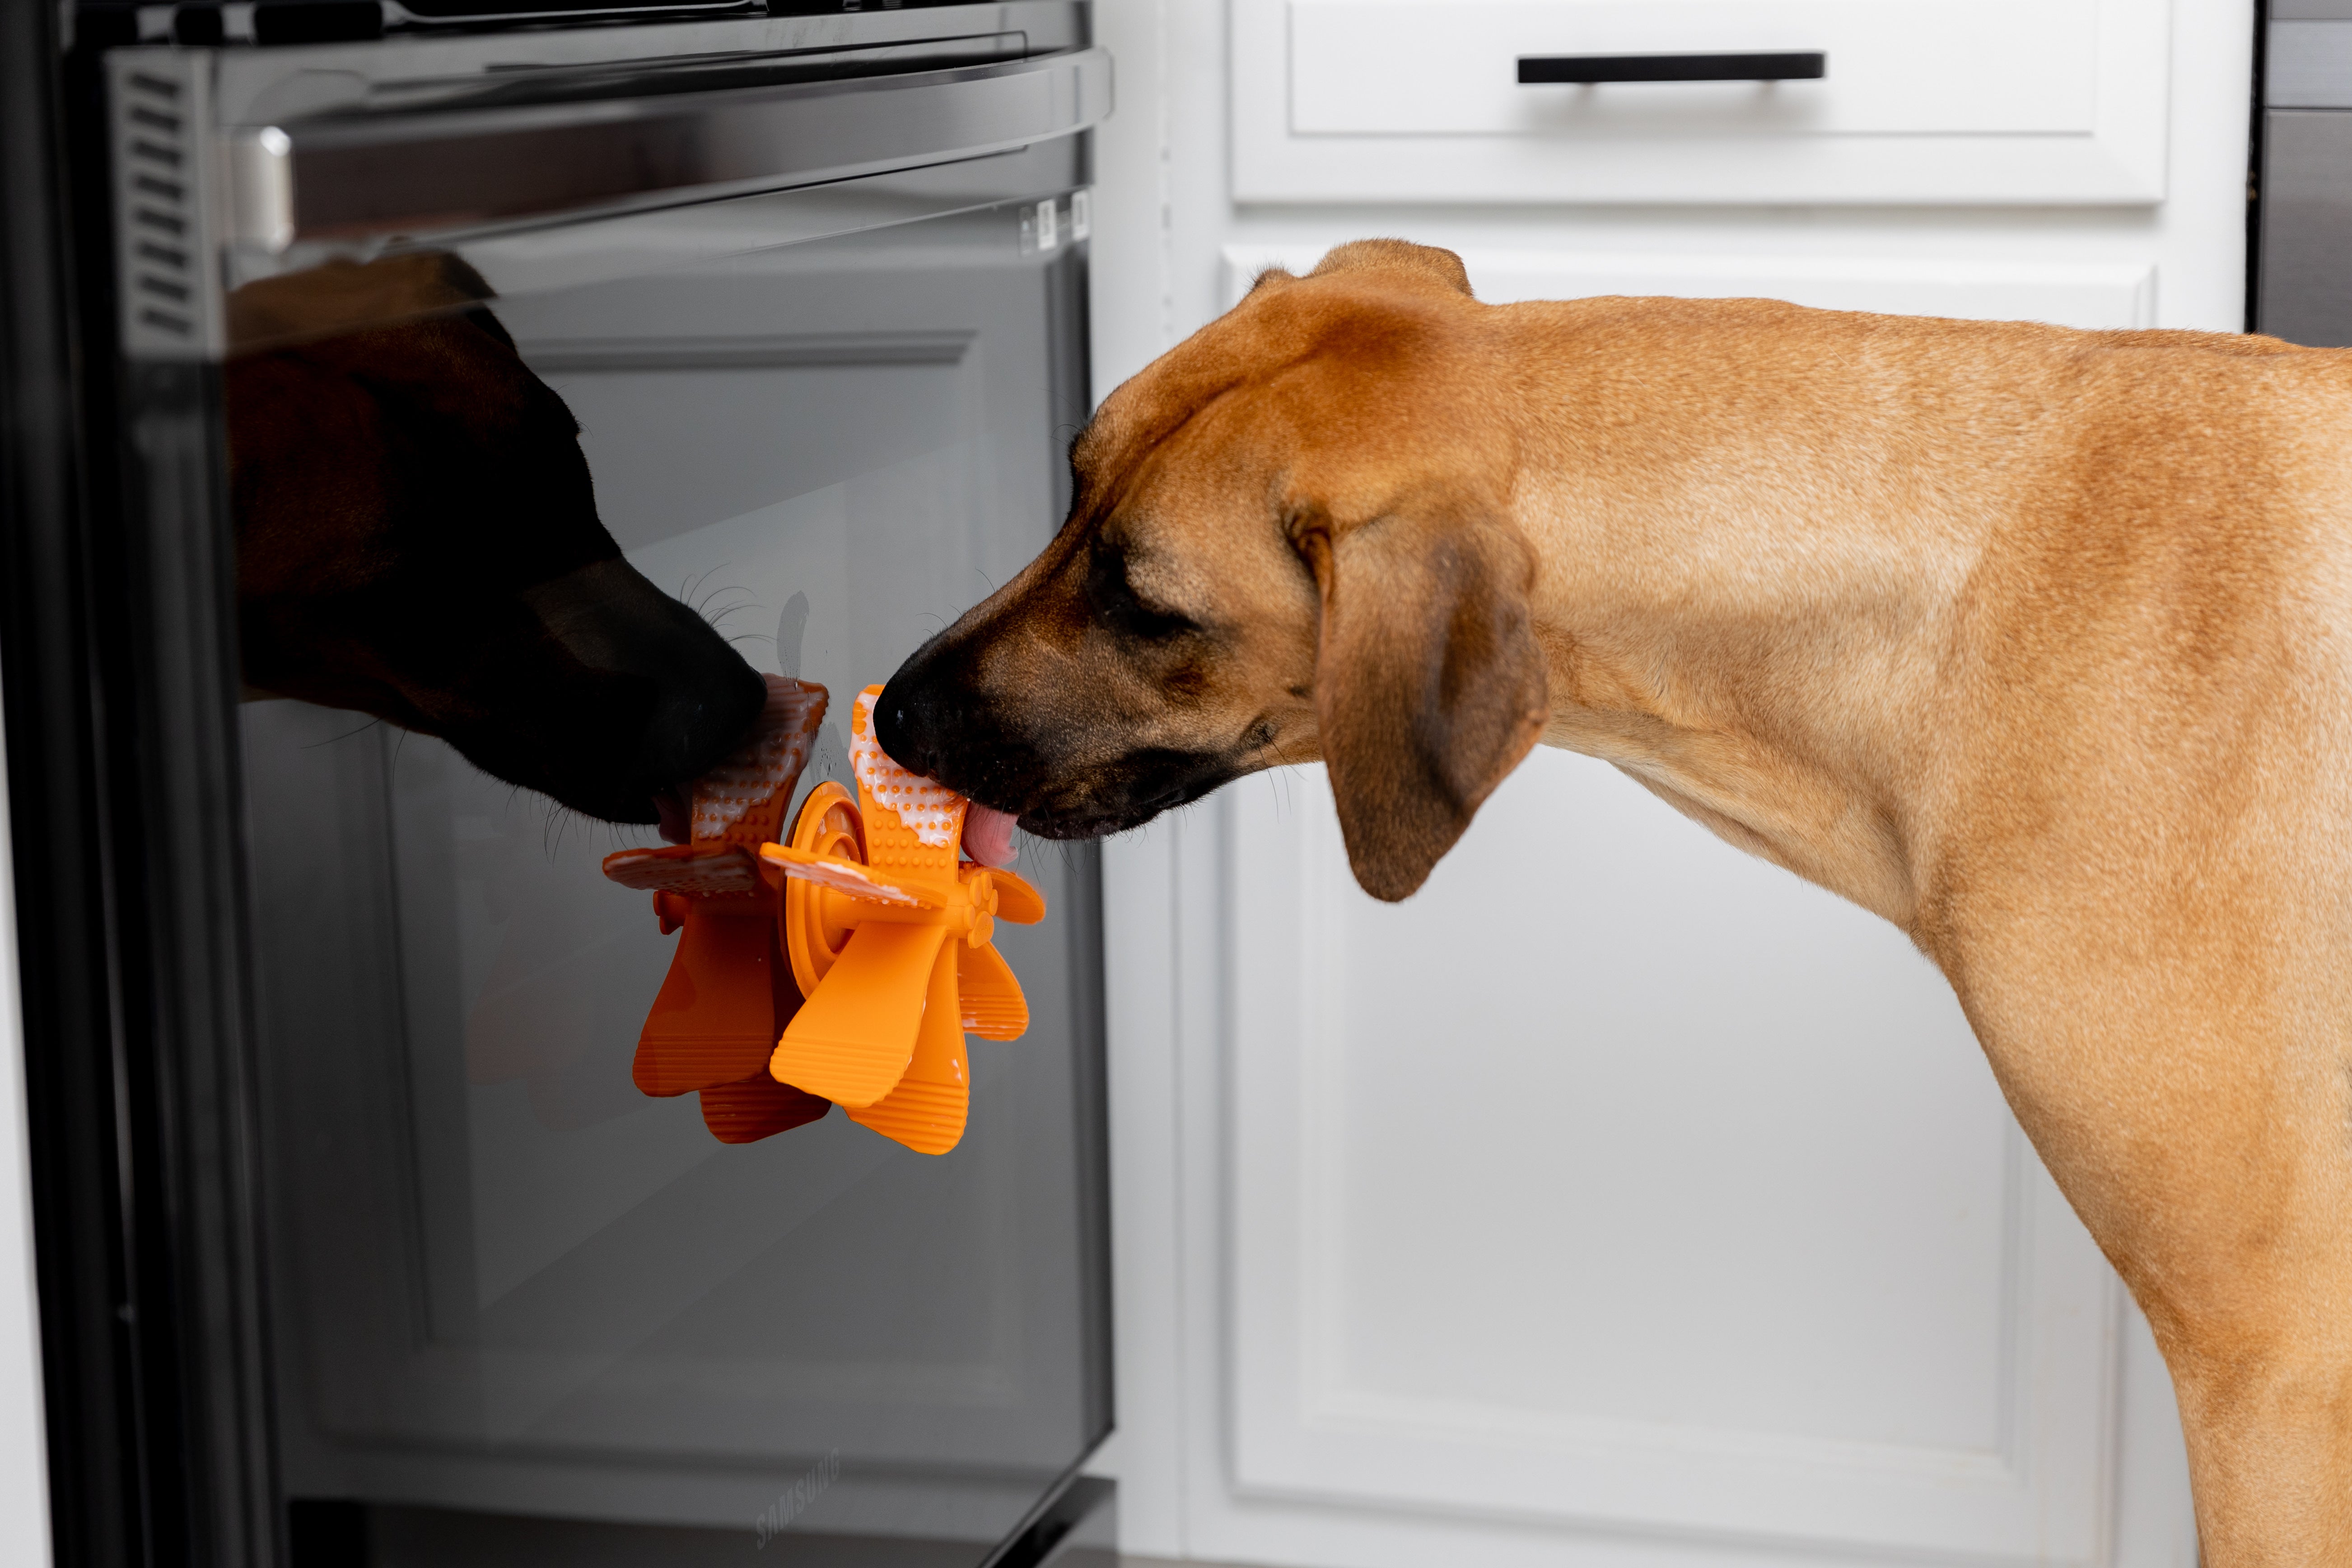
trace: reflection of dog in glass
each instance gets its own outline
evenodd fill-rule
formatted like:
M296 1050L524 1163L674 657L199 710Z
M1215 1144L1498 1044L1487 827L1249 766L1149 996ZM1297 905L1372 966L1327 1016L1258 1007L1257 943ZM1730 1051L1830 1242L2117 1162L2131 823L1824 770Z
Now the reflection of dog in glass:
M481 303L490 291L461 260L425 253L362 265L344 262L246 286L230 298L231 340L257 346L231 359L226 377L245 681L260 690L363 711L446 740L483 770L607 821L656 822L684 838L680 785L719 761L751 725L766 696L762 680L704 620L630 567L598 517L574 419L561 399L523 364L508 332Z

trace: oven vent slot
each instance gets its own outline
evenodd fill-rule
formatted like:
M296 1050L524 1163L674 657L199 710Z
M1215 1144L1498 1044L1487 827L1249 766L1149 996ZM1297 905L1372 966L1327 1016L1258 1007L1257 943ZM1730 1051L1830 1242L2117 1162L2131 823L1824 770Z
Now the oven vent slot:
M189 262L194 237L189 184L194 172L188 148L187 118L178 84L136 70L126 78L125 196L130 226L131 308L140 323L194 345L197 325L194 300L195 274Z
M206 117L198 78L162 51L139 51L145 58L120 62L112 74L118 273L124 351L132 357L200 358L212 351L215 310L203 225L208 172L204 161Z

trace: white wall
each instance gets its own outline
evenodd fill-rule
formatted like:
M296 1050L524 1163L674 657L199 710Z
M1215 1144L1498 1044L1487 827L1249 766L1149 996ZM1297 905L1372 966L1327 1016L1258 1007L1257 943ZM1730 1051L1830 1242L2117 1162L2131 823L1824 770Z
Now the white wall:
M29 1565L49 1562L48 1502L24 1089L24 1040L19 1001L16 916L5 793L0 791L0 1563ZM5 776L5 754L0 752L0 776Z
M2084 283L2085 321L2114 308L2137 323L2233 331L2242 323L2245 163L2252 17L2246 5L2216 0L2173 0L2168 195L2159 205L2089 208L1633 207L1249 205L1231 199L1226 6L1218 0L1099 0L1098 33L1118 57L1118 115L1101 135L1094 258L1096 388L1103 393L1223 308L1236 268L1368 235L1396 235L1470 253L1571 256L1584 272L1811 277L1829 273L1984 280L2018 273ZM1120 1474L1123 1545L1156 1556L1307 1563L1835 1561L1777 1548L1733 1557L1553 1527L1501 1510L1433 1508L1403 1491L1387 1502L1268 1500L1237 1482L1237 1315L1258 1312L1236 1275L1236 1217L1286 1196L1238 1184L1263 1163L1236 1150L1235 981L1228 950L1236 923L1233 801L1223 798L1110 846L1108 859L1120 1435L1106 1461ZM2095 1555L2117 1565L2195 1562L2168 1378L2136 1314L2126 1315L2116 1341L2106 1493L2118 1500ZM2073 319L2063 309L2015 310Z

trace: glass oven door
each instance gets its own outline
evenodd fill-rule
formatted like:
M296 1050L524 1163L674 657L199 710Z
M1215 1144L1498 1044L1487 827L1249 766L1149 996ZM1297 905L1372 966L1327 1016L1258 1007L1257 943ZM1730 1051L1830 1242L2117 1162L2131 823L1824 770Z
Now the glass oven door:
M264 1349L241 1376L268 1453L244 1476L297 1565L730 1562L755 1545L795 1564L980 1565L1045 1507L1109 1425L1098 892L1091 847L1029 844L1015 868L1045 895L1042 923L996 929L1031 1009L1023 1038L969 1041L971 1119L952 1152L924 1155L834 1112L752 1142L719 1142L699 1093L640 1093L631 1059L677 943L648 899L604 878L608 853L659 841L653 825L604 820L478 767L483 731L340 706L255 665L255 616L316 620L303 553L352 548L335 520L354 510L455 508L395 643L353 611L337 658L464 663L498 605L463 579L540 581L510 558L546 542L506 519L561 505L446 353L450 331L509 342L524 397L559 400L620 561L707 623L752 671L823 684L832 701L799 787L848 786L851 700L1044 546L1067 505L1066 446L1086 416L1086 143L1085 61L1083 8L1034 4L888 13L895 33L858 55L837 30L783 52L769 22L352 46L190 63L208 51L121 51L110 62L120 132L131 448L181 452L181 468L142 468L131 494L230 538L247 681L235 707L246 1022L191 1044L235 1068L246 1098L214 1109L221 1164L178 1179L226 1189L238 1246L181 1262ZM181 193L215 243L179 249L188 297L143 287L142 216L136 110L173 101L216 122L217 184ZM1062 82L1027 107L1060 127L1007 147L972 100L927 110L917 86ZM422 268L469 295L428 310L372 280ZM483 668L433 678L490 710L518 700ZM313 504L263 514L298 465ZM723 28L769 29L730 54ZM660 44L658 93L638 53Z

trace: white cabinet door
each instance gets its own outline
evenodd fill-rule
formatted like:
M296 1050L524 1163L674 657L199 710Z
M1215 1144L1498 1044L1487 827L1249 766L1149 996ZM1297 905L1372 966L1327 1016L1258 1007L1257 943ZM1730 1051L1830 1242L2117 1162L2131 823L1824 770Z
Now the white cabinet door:
M2164 0L1234 0L1234 195L1242 201L2148 203L2164 195L2168 7ZM1717 64L1726 79L1523 83L1521 61L1641 58L1671 74L1701 55L1819 55L1816 79L1740 79L1769 62Z
M1580 1526L1720 1534L1749 1542L2026 1564L2103 1560L2118 1295L2112 1274L2014 1126L1947 984L1890 925L1701 833L1603 764L1544 748L1505 784L1422 893L1384 907L1354 888L1320 769L1234 795L1233 1187L1255 1199L1234 1212L1234 1483L1244 1495L1459 1510Z

